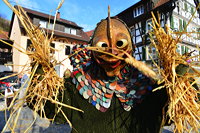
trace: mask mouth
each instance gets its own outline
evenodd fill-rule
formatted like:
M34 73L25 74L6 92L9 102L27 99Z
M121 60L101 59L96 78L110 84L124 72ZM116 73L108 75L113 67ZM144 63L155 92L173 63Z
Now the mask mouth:
M100 57L96 57L96 60L98 64L109 67L114 69L115 68L119 66L122 62L121 60L114 58L105 58L105 59Z

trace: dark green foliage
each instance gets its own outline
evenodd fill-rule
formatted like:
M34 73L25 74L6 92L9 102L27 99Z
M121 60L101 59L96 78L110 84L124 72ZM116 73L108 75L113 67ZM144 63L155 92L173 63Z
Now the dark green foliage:
M10 21L5 19L6 18L2 18L4 17L0 14L0 30L7 31L8 32L10 28Z

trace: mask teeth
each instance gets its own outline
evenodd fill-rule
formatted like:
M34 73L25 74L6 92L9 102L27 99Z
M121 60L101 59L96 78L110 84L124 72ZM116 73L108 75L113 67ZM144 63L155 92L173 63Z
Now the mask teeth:
M111 21L110 14L110 6L108 6L108 13L107 26L107 34L110 45L111 45L111 41L112 37L111 33L112 33Z

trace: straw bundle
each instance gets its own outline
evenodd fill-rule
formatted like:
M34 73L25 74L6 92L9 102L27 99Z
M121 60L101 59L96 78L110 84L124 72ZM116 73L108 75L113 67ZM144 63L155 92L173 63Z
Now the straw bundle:
M152 14L153 18L152 21L152 25L153 31L150 33L151 43L157 50L159 58L160 59L162 68L158 66L158 69L162 76L165 84L164 87L166 87L169 97L169 102L167 114L172 122L174 122L175 127L174 132L191 132L193 131L198 132L198 131L200 127L200 106L198 98L199 90L196 88L194 88L194 84L198 81L194 78L200 76L198 72L193 69L185 60L185 56L183 56L179 55L176 51L176 46L179 41L180 37L176 39L173 39L169 29L166 25L166 33L164 30L157 21L157 20L154 15L155 14ZM193 73L183 72L180 76L179 74L176 70L177 65L179 68L180 64L186 66L190 67L194 71Z
M67 118L63 113L63 111L59 108L62 106L77 110L83 112L83 111L78 109L62 103L62 98L58 99L60 93L61 94L63 95L60 97L63 97L64 84L63 78L60 78L57 74L55 70L55 66L60 64L62 62L57 62L57 60L53 58L53 56L50 52L50 50L54 49L50 47L50 43L54 40L53 35L53 30L51 36L47 34L41 29L32 24L32 23L24 10L19 5L17 9L13 7L12 6L7 0L3 0L12 10L18 18L25 29L29 38L30 38L32 44L31 45L29 49L30 50L20 50L20 52L22 52L28 55L31 60L31 63L32 69L30 77L30 81L25 81L28 85L25 92L25 97L22 99L18 99L22 101L21 103L16 105L13 112L14 113L18 111L18 115L17 116L19 116L21 108L23 107L23 103L26 102L32 106L33 107L33 111L37 112L40 111L40 115L46 117L44 107L48 99L51 103L57 104L56 105L57 109L56 107L57 112L61 112L65 117L70 125L71 125ZM62 3L65 1L61 1L58 6L54 20L54 27L55 25L56 17L58 10L62 5ZM15 128L17 122L17 118L15 119L15 123L11 130L13 131Z

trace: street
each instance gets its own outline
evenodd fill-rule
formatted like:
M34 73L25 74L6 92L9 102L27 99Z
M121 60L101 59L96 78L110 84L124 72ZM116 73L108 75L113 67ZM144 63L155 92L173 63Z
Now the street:
M34 123L28 131L30 133L64 133L69 133L71 130L68 124L62 125L51 124L48 120L41 118L37 115ZM26 106L25 105L22 110L19 117L16 128L15 133L21 133L25 132L25 131L33 121L34 120L33 111ZM5 115L4 111L1 111L0 112L0 131L1 133L4 127L6 122L4 117ZM0 110L2 110L4 107L5 109L4 102L1 98L0 100ZM6 129L5 132L8 133L11 131L8 129ZM8 110L7 113L8 114L9 114ZM14 118L16 118L15 115Z
M70 133L71 130L68 124L63 125L51 124L48 120L41 118L40 119L38 115L36 119L36 120L33 125L28 131L30 133ZM18 124L17 122L17 127L15 131L15 133L23 133L31 123L32 121L33 123L34 118L32 110L26 106L24 107L23 107L22 111L19 117ZM4 127L6 122L4 117L5 115L4 111L0 111L0 131L1 133ZM170 127L164 127L162 133L173 133L172 131L172 127L168 126ZM4 106L4 102L1 98L0 105L0 109L2 109L6 106ZM6 133L8 133L11 131L7 129L6 128ZM9 112L6 113L9 114Z

